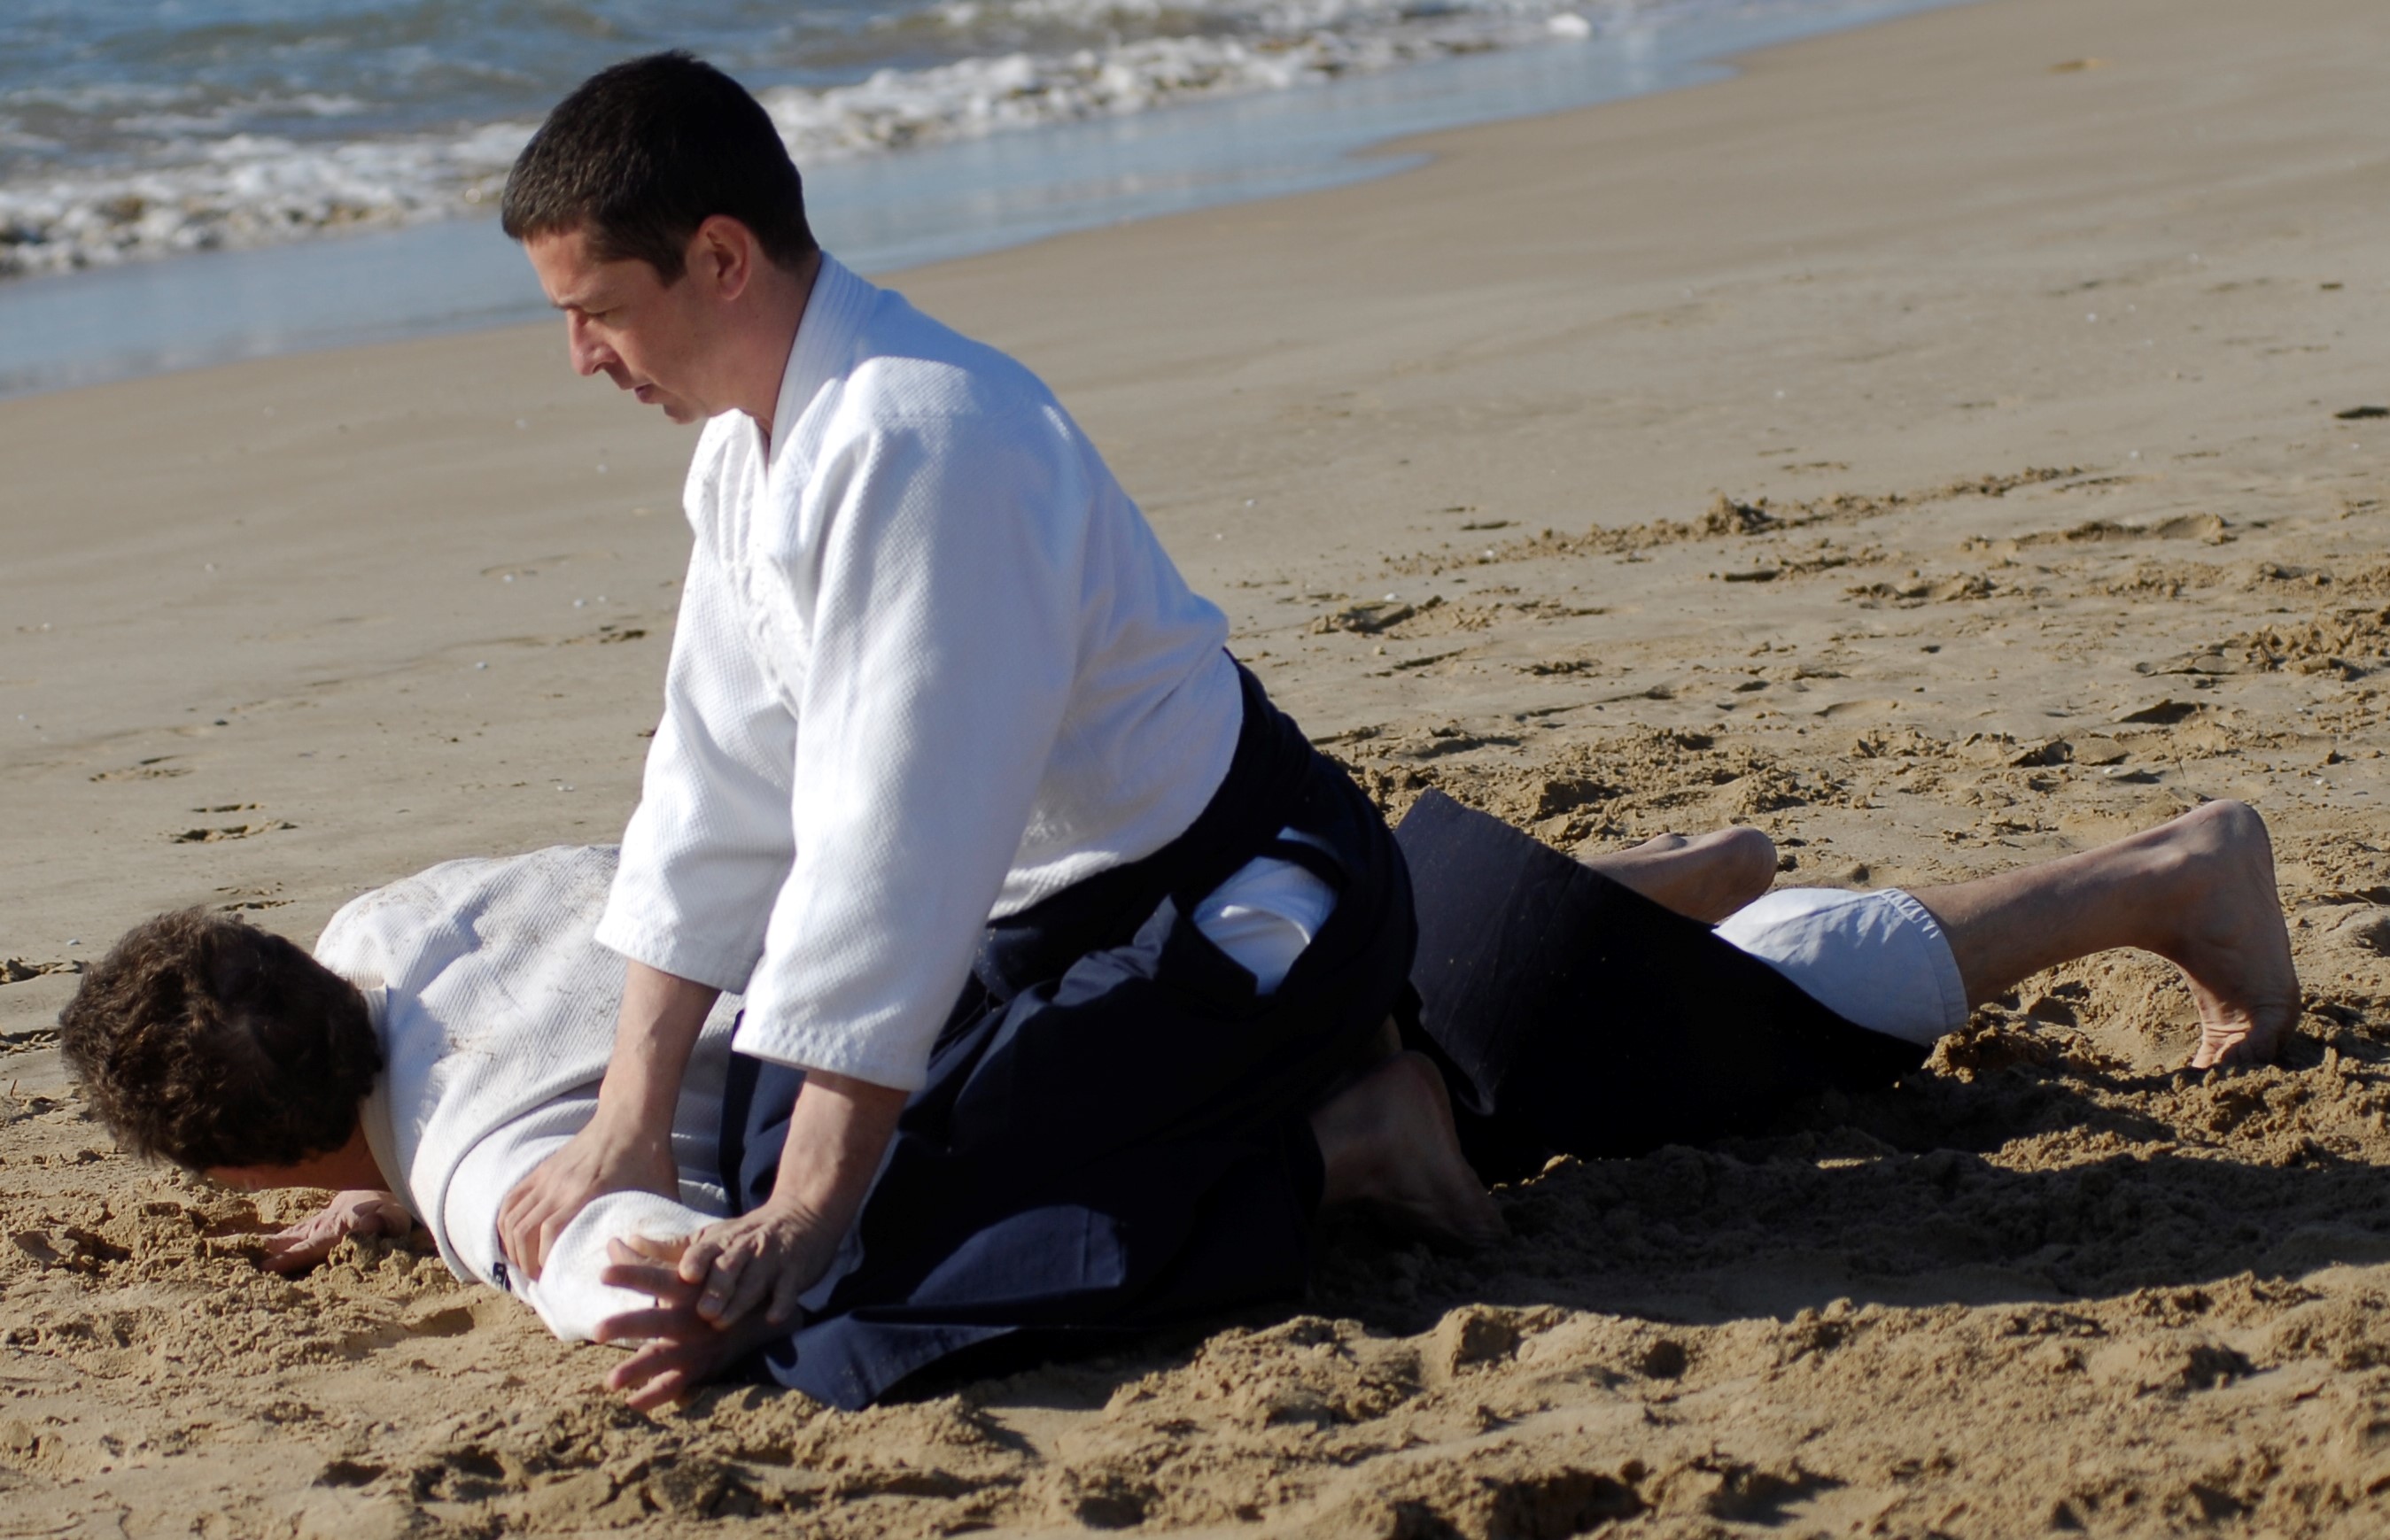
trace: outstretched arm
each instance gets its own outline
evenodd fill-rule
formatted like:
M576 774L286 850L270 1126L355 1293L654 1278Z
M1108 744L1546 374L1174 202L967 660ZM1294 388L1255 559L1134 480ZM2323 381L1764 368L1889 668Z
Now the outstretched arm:
M508 1193L498 1210L500 1241L510 1264L533 1278L538 1278L556 1238L587 1202L607 1191L644 1190L669 1197L678 1192L678 1173L670 1149L670 1133L685 1068L719 991L635 961L629 962L614 1045L591 1122Z
M638 1342L634 1355L610 1372L608 1382L636 1408L649 1409L685 1396L742 1355L793 1327L800 1296L827 1271L872 1184L907 1096L901 1091L815 1070L809 1072L792 1111L773 1195L752 1213L708 1226L685 1241L658 1242L635 1236L609 1243L611 1264L599 1275L604 1285L649 1296L654 1307L612 1316L596 1327L596 1341Z
M384 1190L360 1189L341 1191L320 1212L265 1238L263 1263L272 1271L287 1274L302 1271L326 1258L343 1238L361 1235L405 1236L414 1221L393 1194Z

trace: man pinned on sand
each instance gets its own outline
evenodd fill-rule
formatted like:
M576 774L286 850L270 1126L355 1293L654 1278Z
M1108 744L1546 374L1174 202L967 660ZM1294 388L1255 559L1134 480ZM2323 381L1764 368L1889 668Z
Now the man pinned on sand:
M1265 1006L1225 1023L1226 1046L1184 1046L1174 1067L1231 1092L1178 1096L1180 1122L1140 1123L1152 1089L1124 1079L1118 1108L1045 1096L1026 1052L980 1055L1024 1084L959 1083L933 1113L908 1109L897 1149L799 1326L707 1320L674 1264L686 1243L763 1190L752 1132L756 1073L733 1054L733 1003L718 1001L696 1037L667 1130L672 1187L602 1194L553 1236L538 1278L505 1264L498 1207L519 1179L576 1138L601 1099L623 978L595 937L616 872L612 850L566 849L446 864L351 902L328 924L315 956L228 917L187 910L139 925L88 971L61 1020L62 1053L122 1144L242 1186L346 1188L326 1212L267 1242L268 1265L304 1266L349 1235L425 1225L453 1270L522 1297L560 1337L640 1343L609 1379L638 1406L662 1405L707 1380L748 1371L858 1406L919 1371L998 1367L1248 1304L1299 1299L1309 1264L1304 1224L1320 1208L1360 1204L1403 1233L1460 1246L1498 1240L1503 1226L1485 1184L1531 1177L1554 1153L1617 1157L1765 1128L1808 1095L1891 1084L1975 1006L2045 967L2110 945L2153 950L2183 969L2203 1019L2195 1063L2267 1058L2298 1001L2263 825L2244 804L2214 802L2131 839L2041 866L1919 892L1775 890L1771 844L1747 828L1689 841L1671 836L1582 864L1431 792L1397 832L1418 883L1420 951L1394 1043L1377 1043L1289 1122L1250 1113L1266 1091L1217 1077L1284 1020ZM1084 1153L1090 1127L1118 1136L1082 1164L959 1178L939 1160L953 1148ZM1014 1136L973 1123L1022 1106L1062 1125ZM1117 1067L1123 1049L1089 1036L1063 1043ZM978 1200L942 1229L921 1202ZM1233 991L1250 976L1222 963L1211 979ZM1084 1091L1088 1074L1064 1063L1055 1078Z

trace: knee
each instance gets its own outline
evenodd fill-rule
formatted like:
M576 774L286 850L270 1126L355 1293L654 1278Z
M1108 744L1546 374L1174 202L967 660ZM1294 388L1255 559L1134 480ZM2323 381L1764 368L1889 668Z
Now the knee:
M2230 798L2205 802L2183 815L2169 827L2192 833L2192 850L2204 845L2226 851L2271 848L2269 838L2262 816L2248 803Z
M1773 841L1759 829L1747 826L1736 826L1721 831L1716 838L1734 862L1738 874L1753 878L1762 889L1770 884L1779 869L1779 853Z

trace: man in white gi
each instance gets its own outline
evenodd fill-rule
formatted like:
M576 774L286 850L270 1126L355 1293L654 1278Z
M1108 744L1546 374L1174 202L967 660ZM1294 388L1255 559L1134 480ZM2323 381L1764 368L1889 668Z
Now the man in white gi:
M784 1323L849 1228L970 973L984 928L1180 840L1223 790L1248 710L1220 611L1190 592L1092 446L1044 386L1012 360L948 331L817 250L805 224L798 178L763 109L728 78L683 55L639 58L598 75L560 105L523 153L508 186L504 216L567 322L572 361L686 423L707 419L688 477L685 507L696 533L661 720L599 940L628 962L612 1059L589 1124L506 1200L500 1218L508 1255L532 1277L580 1206L605 1191L670 1186L664 1135L690 1046L720 992L745 991L741 1052L803 1072L775 1187L760 1206L701 1235L682 1264L712 1319L732 1320L761 1305ZM1325 879L1259 849L1273 823L1218 878L1240 885L1221 900L1299 954L1332 901Z

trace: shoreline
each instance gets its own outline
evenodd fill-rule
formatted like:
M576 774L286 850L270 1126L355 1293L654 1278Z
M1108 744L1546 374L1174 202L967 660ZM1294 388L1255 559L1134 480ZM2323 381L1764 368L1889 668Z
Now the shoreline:
M1403 164L1398 141L1439 129L1625 99L1718 77L1731 58L1801 37L1827 35L1968 0L1851 0L1857 15L1698 22L1663 30L1650 45L1608 38L1458 56L1296 89L1256 92L821 162L805 171L821 234L866 274L886 273L1188 210L1289 196L1392 173ZM388 229L138 261L67 275L0 281L0 400L247 359L447 335L537 318L546 308L512 250L487 217L429 221Z
M1323 1225L1310 1297L1095 1358L951 1385L852 1418L745 1387L657 1418L619 1416L601 1392L609 1353L554 1344L525 1312L401 1245L353 1246L293 1283L254 1269L255 1235L300 1200L257 1205L102 1148L44 1035L73 976L0 982L10 1410L0 1461L25 1524L327 1534L706 1533L733 1513L859 1540L951 1533L1378 1534L2236 1533L2372 1534L2390 1512L2381 1431L2390 1403L2390 160L2371 152L2390 50L2369 0L1989 0L1765 51L1716 83L1413 141L1429 161L1396 177L1159 218L907 272L914 303L1018 356L1055 386L1271 692L1392 815L1431 786L1574 853L1740 822L1777 841L1782 885L1927 888L2085 849L2220 797L2265 815L2306 999L2279 1064L2216 1076L2185 1072L2196 1015L2170 967L2127 952L2052 969L1984 1008L1895 1087L1824 1098L1752 1137L1552 1167L1496 1195L1514 1238L1452 1257ZM614 839L636 797L689 539L676 502L692 438L569 372L551 326L293 356L0 404L0 959L68 967L142 916L202 904L306 940L347 896L450 857Z
M2231 431L2312 427L2310 400L2368 393L2363 368L2325 359L2333 377L2265 418L2184 364L2182 333L2157 351L2051 296L2117 268L2237 290L2262 260L2187 233L2124 255L2044 260L2047 293L2001 270L1997 305L2023 332L1959 385L1998 328L1967 314L1908 347L1897 316L1951 303L1951 256L2010 218L2017 194L1918 221L1873 213L1944 179L1923 167L1871 202L1870 124L1830 115L1823 128L1854 169L1804 171L1830 189L1774 191L1784 168L1741 152L1792 121L1778 95L1805 77L1897 82L1928 39L1970 32L1974 6L1931 13L1750 55L1728 80L1586 109L1425 135L1400 148L1432 159L1394 179L1148 220L908 271L900 287L923 307L1037 367L1090 430L1192 579L1279 667L1272 687L1324 735L1356 729L1400 697L1393 687L1312 683L1268 637L1281 610L1250 587L1299 555L1333 577L1318 592L1394 593L1385 562L1499 535L1693 517L1713 499L1899 494L1958 476L2066 465L2131 479L2142 456L2207 456ZM687 536L675 511L687 437L564 370L550 327L537 325L249 362L0 403L0 449L19 476L0 512L17 573L0 581L0 771L20 779L143 739L163 746L427 668L469 673L499 653L590 638L598 622L659 634ZM457 581L436 598L379 595L365 573L417 570L419 535L356 521L392 507L427 508ZM15 905L0 929L56 962L96 890L42 920ZM1441 210L1470 207L1521 228L1516 253L1455 242ZM2385 289L2342 243L2315 302L2346 307ZM224 655L199 691L157 642L186 623ZM2115 190L2096 170L2060 188L2057 223L2082 222ZM2114 72L2048 73L2055 58L2016 80L2052 107ZM79 693L70 640L120 658L106 699ZM607 740L642 726L649 692L609 686ZM636 786L636 759L598 777L612 813L571 827L617 827ZM1999 159L1984 142L2006 108L1978 103L1955 156ZM1553 205L1623 198L1644 217L1569 221ZM2371 464L2360 437L2320 433L2341 476ZM1573 471L1585 423L1613 445L1588 483ZM1678 184L1754 210L1673 209ZM311 861L305 888L328 898L356 884ZM1848 199L1874 247L1851 245L1831 210ZM1908 83L1873 113L1915 111L1924 88ZM294 791L308 766L294 764L257 784ZM2081 377L2044 379L2026 341ZM542 782L586 791L591 778L557 767ZM451 791L438 825L474 828ZM2048 0L1985 0L2003 19ZM2146 362L2166 379L2112 391ZM542 828L528 805L495 827ZM191 888L144 885L161 906ZM507 507L511 523L456 511ZM65 853L36 836L39 865ZM443 698L471 704L470 677ZM143 425L128 443L107 419Z

